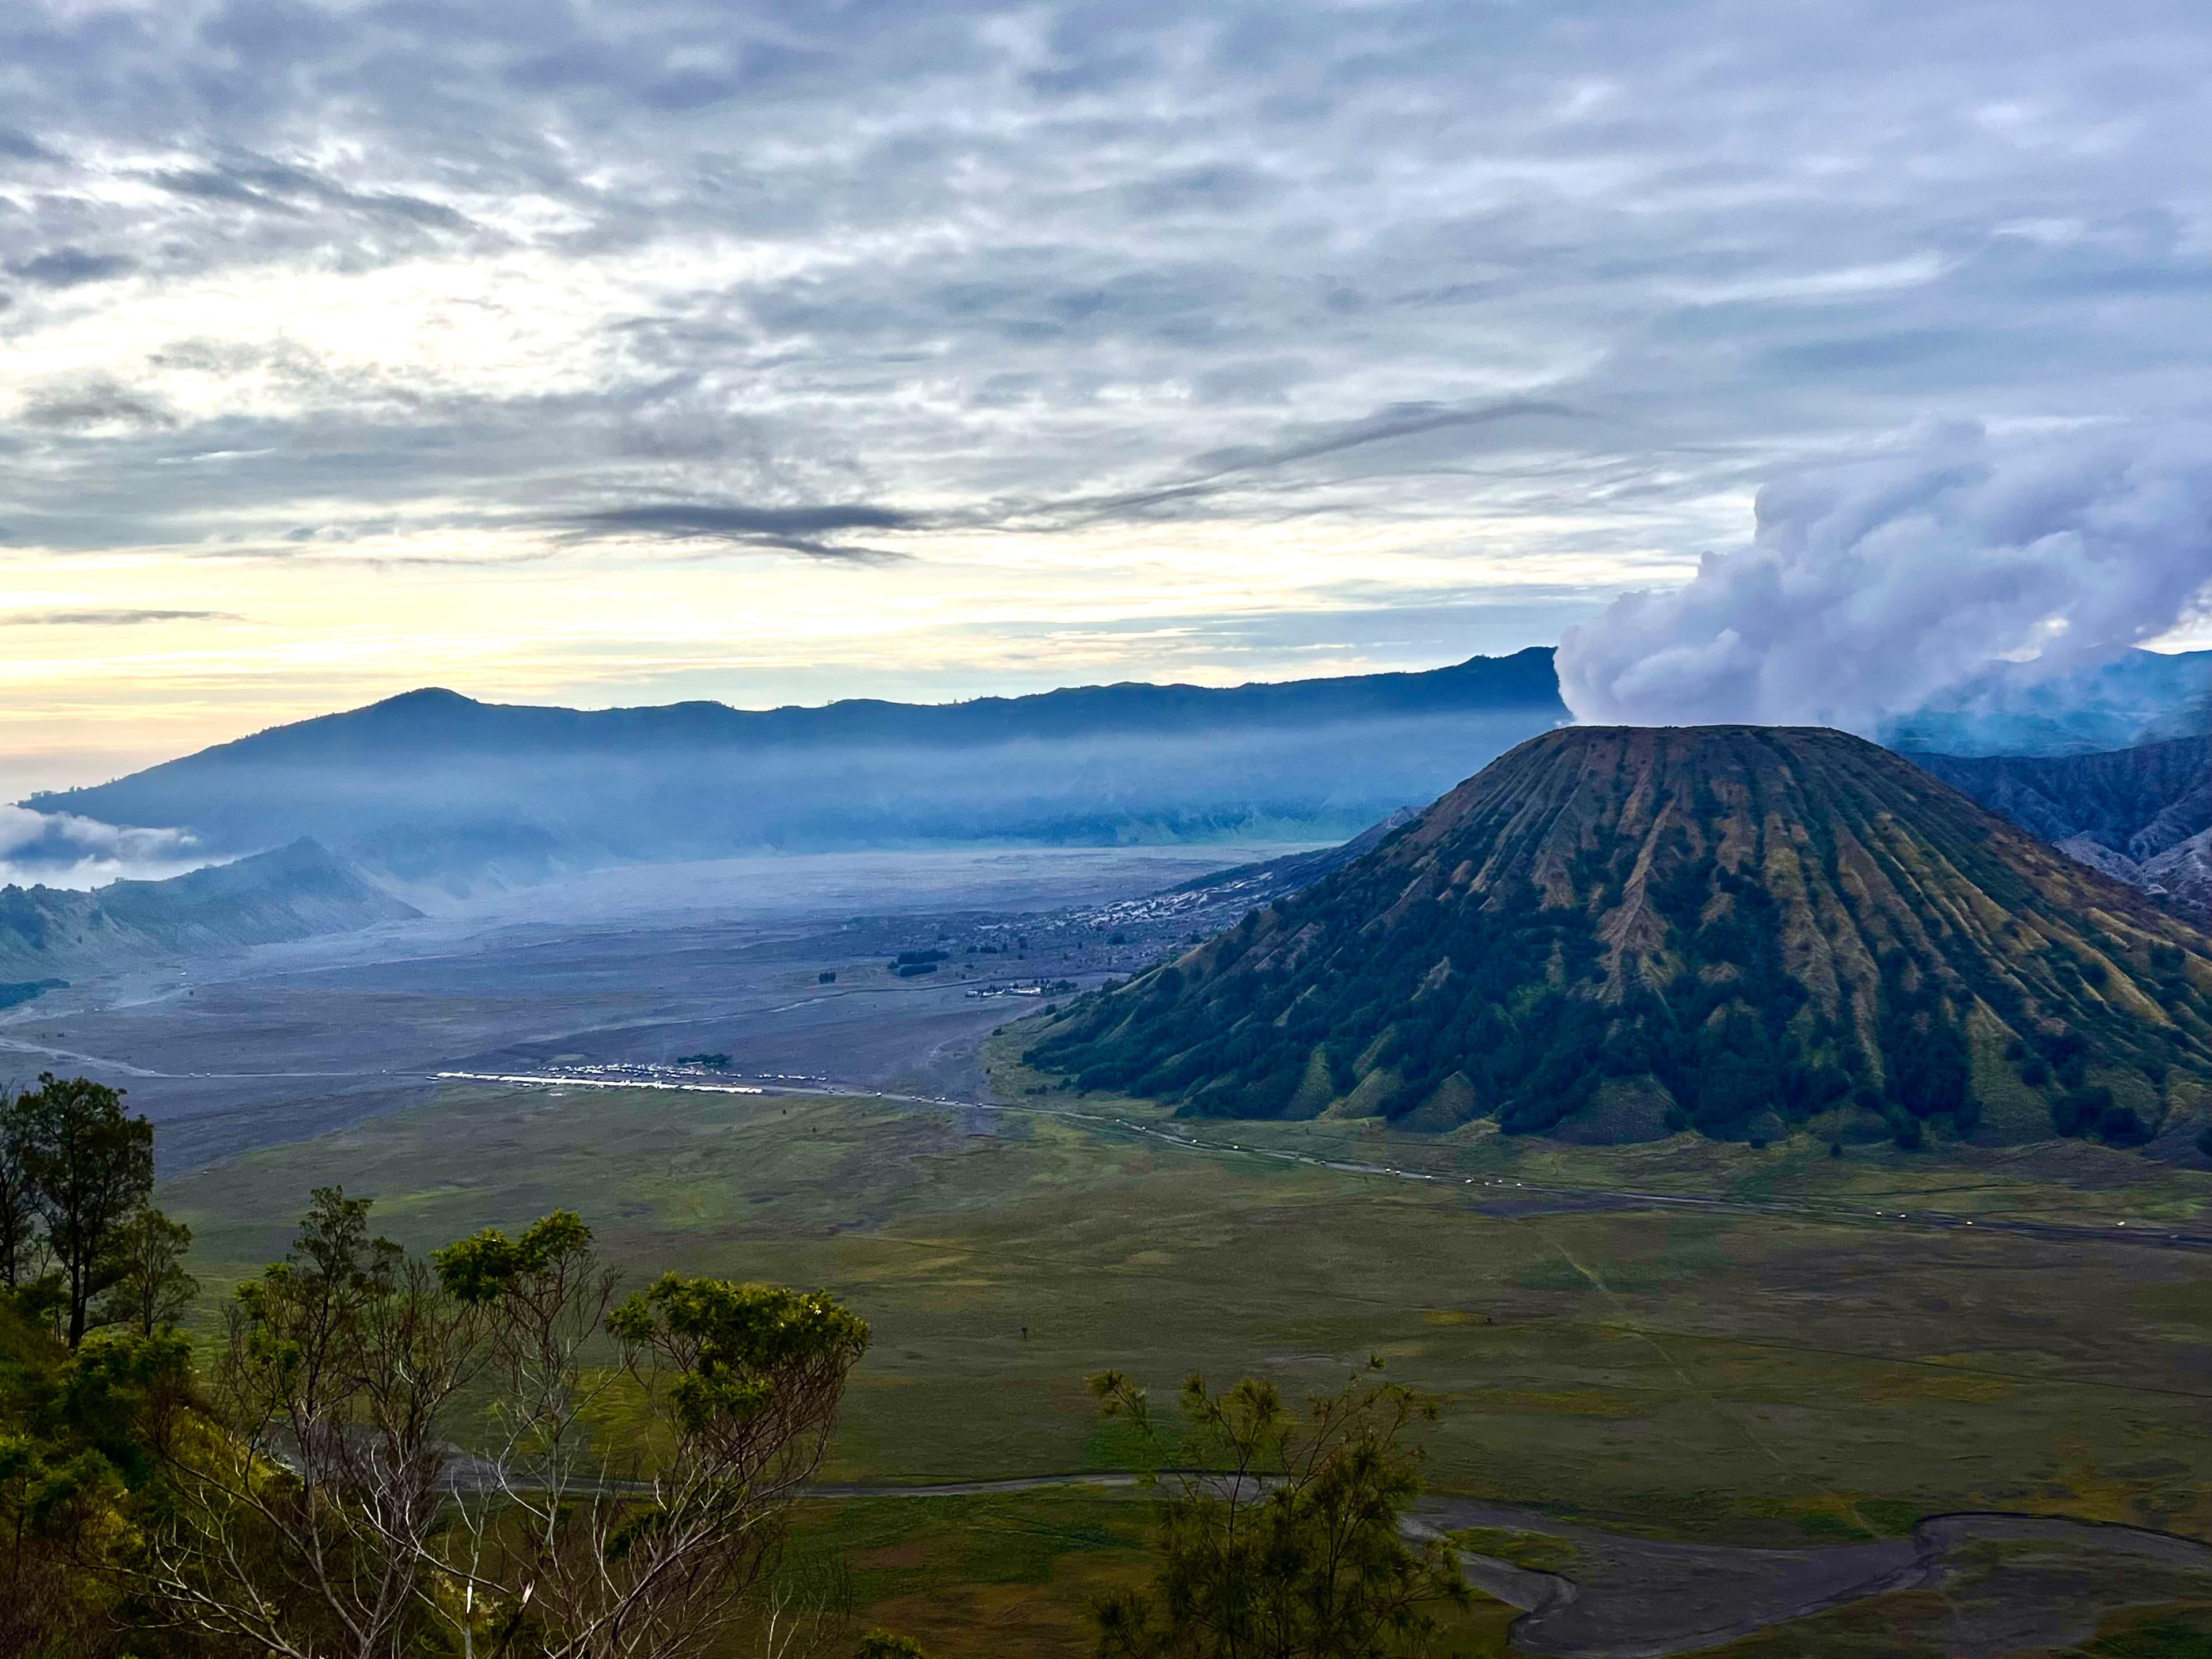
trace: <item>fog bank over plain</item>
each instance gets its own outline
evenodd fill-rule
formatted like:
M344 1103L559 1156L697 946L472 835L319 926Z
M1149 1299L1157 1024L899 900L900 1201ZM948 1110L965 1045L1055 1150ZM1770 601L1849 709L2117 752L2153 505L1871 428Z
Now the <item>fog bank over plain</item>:
M1565 719L1547 652L1534 650L1425 672L1223 689L1133 684L939 706L862 702L750 714L709 703L605 712L490 705L434 690L262 733L102 787L33 799L40 811L186 838L211 859L311 837L397 883L437 888L532 883L604 866L722 858L736 854L988 844L1060 845L1343 840L1400 808L1425 804L1511 745Z

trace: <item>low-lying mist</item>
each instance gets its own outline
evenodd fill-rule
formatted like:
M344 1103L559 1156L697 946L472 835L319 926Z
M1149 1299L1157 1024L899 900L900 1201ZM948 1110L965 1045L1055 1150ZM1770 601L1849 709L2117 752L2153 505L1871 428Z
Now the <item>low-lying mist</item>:
M160 879L204 865L211 857L189 832L170 827L124 828L68 812L45 812L18 805L0 805L0 884L40 885L61 889L89 890L118 879Z
M985 843L1104 845L1267 839L1317 841L1346 838L1401 806L1424 805L1515 744L1555 723L1552 714L1520 709L1342 722L1294 728L1022 740L973 746L719 749L351 756L324 762L254 760L249 753L147 773L118 805L188 827L211 858L310 837L404 882L484 875L528 882L568 869L725 856L759 850L810 852Z

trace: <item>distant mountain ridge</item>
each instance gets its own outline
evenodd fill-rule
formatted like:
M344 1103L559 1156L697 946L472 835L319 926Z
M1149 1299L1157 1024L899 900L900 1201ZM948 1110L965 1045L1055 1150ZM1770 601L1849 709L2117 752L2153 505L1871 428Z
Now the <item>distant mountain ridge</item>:
M530 881L569 868L746 853L987 841L1053 843L1346 836L1434 791L1512 744L1565 720L1547 648L1434 670L1224 688L1121 684L937 706L862 701L752 713L708 702L601 711L493 705L432 690L258 733L95 787L33 797L31 805L125 825L188 829L206 846L244 850L308 836L383 874L414 882L492 874Z
M118 881L90 891L11 885L0 889L0 974L33 984L50 975L84 974L156 958L186 957L213 950L294 941L417 916L422 913L377 886L317 843L306 839L270 852L161 881Z
M2059 757L2005 756L1967 757L1908 751L1908 758L1976 800L2049 841L2087 838L2139 863L2155 857L2212 825L2212 737L2198 737L2112 750Z
M1071 1006L1029 1050L1031 1063L1091 1088L1152 1096L1198 1115L1376 1116L1439 1132L1491 1119L1507 1130L1594 1140L1650 1139L1688 1127L1725 1139L2034 1139L2089 1133L2124 1146L2198 1133L2212 1082L2212 940L1877 746L1832 730L1728 727L1570 728L1533 738L1454 790L1363 857L1167 964Z
M359 708L274 727L133 775L146 780L185 765L219 760L289 761L445 752L501 754L526 744L562 752L625 755L669 750L811 747L826 744L921 744L962 747L1148 732L1176 733L1352 722L1483 709L1527 708L1564 717L1549 647L1531 647L1503 659L1479 657L1436 670L1212 687L1127 682L1011 697L988 696L942 704L914 704L869 699L750 711L710 701L602 710L485 703L441 688L425 688ZM40 804L97 800L120 783L40 798Z
M2035 665L2000 662L1933 698L1921 709L1886 720L1876 735L1885 745L1902 751L1967 756L2058 756L2115 750L2212 732L2212 651L2162 653L2134 648L2111 661L2057 675L2045 674Z
M2106 873L2167 902L2200 921L2212 921L2212 737L2197 737L2114 750L2058 757L1910 755L1914 762L1977 801Z

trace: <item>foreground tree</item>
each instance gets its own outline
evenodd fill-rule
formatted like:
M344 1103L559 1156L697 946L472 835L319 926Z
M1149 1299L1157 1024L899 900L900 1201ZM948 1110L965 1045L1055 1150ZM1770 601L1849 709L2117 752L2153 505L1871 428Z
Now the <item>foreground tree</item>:
M179 1621L204 1633L274 1655L396 1656L429 1623L422 1595L423 1569L446 1499L457 1397L475 1375L485 1320L444 1294L431 1267L368 1231L368 1202L319 1188L290 1254L239 1289L208 1391L213 1418L173 1463L173 1514L150 1550L152 1588Z
M0 1089L0 1286L11 1292L36 1279L44 1269L44 1254L40 1246L36 1197L26 1162L27 1147L24 1132L26 1096L11 1083Z
M771 1583L790 1500L820 1466L850 1370L866 1347L866 1325L825 1295L672 1274L617 1304L617 1279L599 1260L582 1221L564 1211L545 1218L514 1240L488 1231L437 1253L438 1269L458 1299L490 1310L500 1392L498 1444L482 1466L482 1492L462 1504L468 1553L451 1561L468 1640L478 1628L547 1659L673 1659L704 1650L763 1593L770 1644L815 1628ZM588 1422L615 1401L644 1431L625 1444L590 1433ZM602 1328L617 1344L617 1365L593 1367L586 1360Z
M828 1297L670 1274L626 1301L579 1218L556 1212L514 1238L488 1231L418 1260L368 1231L367 1202L320 1188L291 1254L239 1291L210 1395L215 1415L170 1463L175 1497L150 1548L149 1587L178 1622L245 1650L297 1659L384 1659L414 1652L574 1659L682 1658L726 1636L732 1619L762 1600L772 1656L823 1627L773 1572L789 1498L820 1464L849 1369L866 1346L866 1327ZM471 1404L489 1400L489 1431Z
M149 1632L134 1597L131 1559L141 1523L161 1502L161 1450L188 1410L191 1362L185 1340L170 1331L150 1339L95 1338L72 1352L42 1321L26 1320L12 1305L0 1304L0 1655L40 1659L183 1659L179 1652Z
M191 1247L191 1231L189 1225L171 1220L158 1209L147 1206L118 1229L107 1252L114 1279L98 1310L102 1323L128 1325L142 1336L151 1336L158 1328L176 1324L198 1290L198 1281L181 1265Z
M121 1092L84 1079L63 1080L44 1073L39 1091L18 1096L12 1111L12 1140L32 1205L44 1225L46 1242L63 1278L65 1340L73 1349L83 1340L94 1301L121 1276L112 1249L118 1231L147 1202L153 1183L152 1126L145 1118L125 1115Z
M1295 1413L1270 1382L1248 1378L1218 1395L1194 1375L1178 1401L1188 1428L1176 1453L1194 1471L1182 1474L1160 1506L1161 1563L1150 1588L1115 1594L1097 1606L1101 1659L1406 1659L1429 1652L1440 1630L1438 1610L1467 1607L1471 1598L1449 1549L1439 1540L1409 1546L1400 1525L1419 1486L1420 1451L1410 1435L1437 1415L1432 1400L1370 1374ZM1090 1379L1106 1415L1126 1419L1155 1438L1146 1391L1116 1371Z

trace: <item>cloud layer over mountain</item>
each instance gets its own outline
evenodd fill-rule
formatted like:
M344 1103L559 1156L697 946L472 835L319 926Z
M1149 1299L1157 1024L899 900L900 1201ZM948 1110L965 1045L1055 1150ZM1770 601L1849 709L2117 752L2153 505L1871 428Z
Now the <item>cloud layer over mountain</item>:
M162 878L195 867L208 860L191 834L174 829L121 827L68 812L41 812L17 805L0 805L0 883L81 889L98 886L119 878Z

